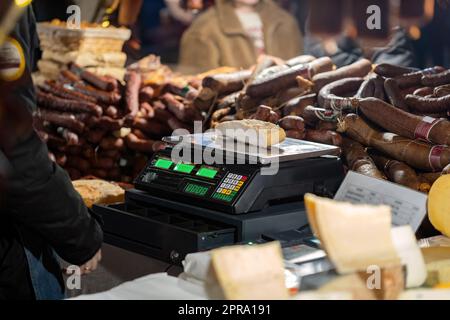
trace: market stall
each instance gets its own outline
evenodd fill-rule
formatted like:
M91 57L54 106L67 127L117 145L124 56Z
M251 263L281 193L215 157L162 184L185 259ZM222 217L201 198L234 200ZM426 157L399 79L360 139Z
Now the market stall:
M114 277L114 270L140 261L148 267L127 275L114 280L114 288L101 293L92 288L77 299L345 299L450 299L450 70L438 65L422 69L375 62L365 58L339 68L330 56L299 55L288 60L262 54L250 68L223 67L196 74L182 74L162 63L159 57L151 54L130 64L122 48L132 33L126 28L84 22L78 30L56 20L37 24L42 53L37 72L33 74L37 100L37 110L33 115L35 129L48 148L49 158L65 170L88 208L101 217L105 243L114 258L105 258L104 277ZM89 286L96 287L95 278L87 275ZM170 275L163 273L171 268L177 269ZM320 34L331 30L316 30Z

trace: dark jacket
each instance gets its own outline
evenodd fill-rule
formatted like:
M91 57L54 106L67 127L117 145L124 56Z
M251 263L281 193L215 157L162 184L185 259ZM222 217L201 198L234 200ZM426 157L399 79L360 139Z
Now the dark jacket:
M0 191L0 298L34 298L26 263L24 248L35 256L41 258L46 269L59 279L63 290L60 266L52 257L53 250L62 258L72 264L80 265L88 261L101 247L103 235L99 224L91 215L79 195L74 189L66 172L48 158L48 148L39 138L33 129L25 135L12 137L13 145L0 144L0 158L6 159L9 170L5 185L7 190ZM31 70L33 63L33 52L36 48L35 20L30 8L19 22L11 35L22 47L26 64L26 68L19 79L8 82L0 80L0 104L12 104L17 108L26 108L30 111L34 111L36 107L34 90L31 78Z

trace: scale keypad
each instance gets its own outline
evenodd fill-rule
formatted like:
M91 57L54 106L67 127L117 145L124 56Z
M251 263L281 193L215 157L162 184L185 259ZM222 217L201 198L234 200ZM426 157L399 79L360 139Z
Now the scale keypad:
M239 190L241 189L248 177L246 176L230 173L229 172L225 178L216 190L212 197L216 199L231 202L236 195Z

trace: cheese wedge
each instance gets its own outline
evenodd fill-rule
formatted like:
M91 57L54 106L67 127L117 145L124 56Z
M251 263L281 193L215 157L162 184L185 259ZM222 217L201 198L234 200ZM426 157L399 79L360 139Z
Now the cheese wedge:
M244 120L239 120L224 122L217 125L216 128L218 136L225 136L223 137L234 139L239 142L266 148L280 143L286 139L286 134L284 130L278 126L269 122L251 119Z
M229 300L263 300L286 299L289 297L285 282L284 267L281 248L279 242L272 242L267 244L247 246L234 246L216 249L211 252L211 269L222 291L223 297Z
M394 246L391 231L391 211L389 206L356 205L344 202L338 202L333 200L307 195L305 199L308 218L315 234L321 241L323 247L339 273L343 274L361 271L366 271L369 266L375 265L381 268L402 265Z

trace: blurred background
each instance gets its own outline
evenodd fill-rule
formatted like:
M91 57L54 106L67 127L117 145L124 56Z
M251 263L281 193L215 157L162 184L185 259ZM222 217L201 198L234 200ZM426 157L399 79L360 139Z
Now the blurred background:
M205 10L214 4L214 0L194 1L172 0L144 0L137 22L129 27L133 29L133 37L127 44L126 51L132 59L137 59L151 53L161 56L162 62L171 65L177 64L179 55L181 37L192 22ZM448 6L439 1L435 1L434 17L418 28L411 29L408 34L413 46L415 58L415 66L421 68L434 65L440 65L450 67L449 51L450 47L450 37L446 36L450 31L450 10ZM93 0L85 1L75 1L63 0L59 1L41 0L33 0L33 6L38 21L48 21L56 18L63 20L67 18L66 8L73 3L82 6L82 20L93 21L103 15L100 8L114 7L116 1L97 1ZM308 44L309 37L306 26L310 5L309 0L273 0L297 18L300 29L304 36L304 41ZM201 3L201 9L189 8L189 2ZM110 17L112 24L117 24L117 15L114 11ZM318 54L314 50L305 45L305 53Z

